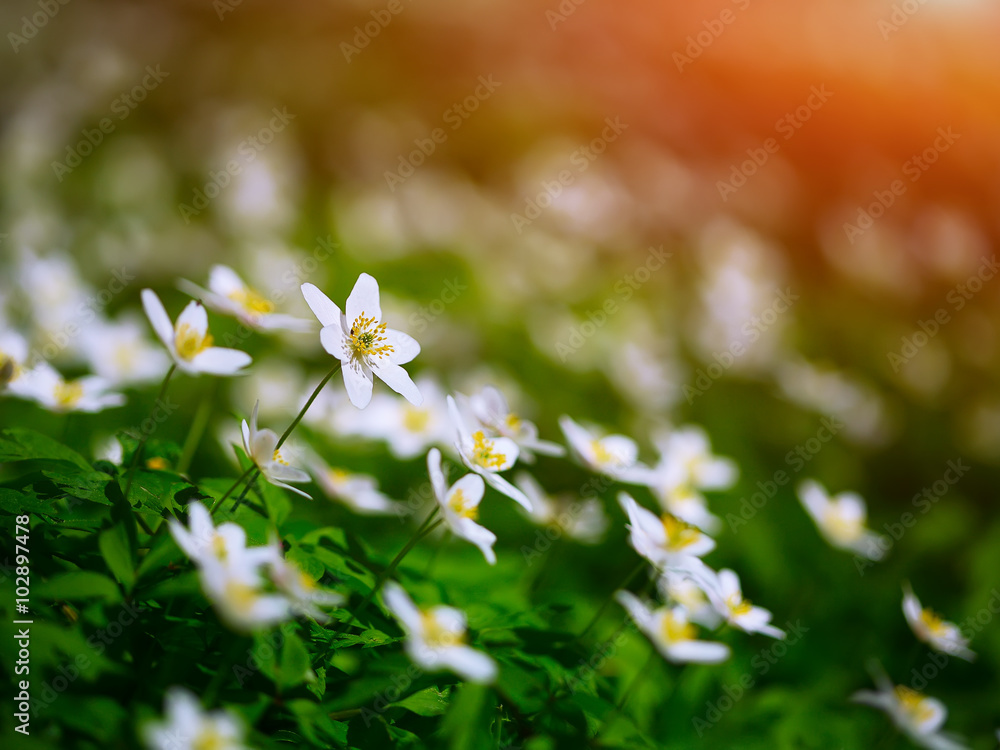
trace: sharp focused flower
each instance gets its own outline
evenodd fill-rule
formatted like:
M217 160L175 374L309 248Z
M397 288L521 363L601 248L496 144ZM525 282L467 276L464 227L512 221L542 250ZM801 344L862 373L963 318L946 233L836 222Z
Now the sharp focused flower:
M311 331L314 325L311 321L276 312L276 306L273 302L245 283L233 269L224 265L214 265L210 270L209 275L208 290L183 279L179 286L193 296L199 298L210 308L221 314L233 316L248 326L263 331Z
M743 596L737 574L730 569L724 569L716 573L712 573L710 577L703 581L696 580L706 593L718 613L731 625L748 633L758 633L779 639L784 639L786 635L784 631L770 624L772 615L768 610L754 605ZM699 579L708 570L703 568L699 573Z
M213 346L213 339L208 330L207 314L201 304L193 301L188 304L177 319L176 325L172 324L158 296L151 289L144 289L141 295L144 308L154 330L178 367L189 374L203 373L224 376L235 375L252 361L248 354L238 350Z
M485 491L484 480L478 474L467 474L449 487L441 466L441 455L439 449L433 448L428 452L427 459L428 470L435 497L442 511L444 519L448 527L455 535L472 543L481 550L488 563L492 565L496 563L496 556L493 547L497 538L492 532L477 523L479 512L479 506Z
M165 698L165 721L148 724L144 727L143 737L149 750L248 750L243 740L245 730L236 716L227 711L205 712L195 696L184 688L172 687L167 692Z
M406 645L407 653L416 664L429 671L448 669L470 682L491 683L497 676L496 663L487 655L468 646L466 640L466 617L460 610L446 606L438 606L425 610L419 609L405 591L396 583L390 582L385 585L383 597L386 606L401 623L408 637Z
M147 383L162 378L171 361L162 350L145 336L146 330L138 319L127 317L115 322L100 322L86 328L81 337L81 347L91 369L98 375L115 384L130 384Z
M573 452L586 467L595 472L605 474L617 480L628 483L648 484L650 468L638 462L638 446L632 439L622 435L610 435L601 437L585 428L564 414L559 420L560 426Z
M16 387L11 389L11 394L33 400L44 408L57 413L80 412L92 413L123 405L126 398L121 394L109 392L110 384L103 378L96 376L87 376L75 380L67 381L53 368L47 362L41 361L33 368L22 373L17 381Z
M916 744L930 750L965 750L965 746L960 738L940 732L947 716L947 710L939 700L926 696L902 685L894 686L886 679L878 678L878 691L861 690L851 696L852 701L877 708L888 714L894 724Z
M630 543L637 552L659 570L670 568L688 569L692 558L698 558L712 551L717 544L699 529L680 520L669 514L657 515L642 507L628 493L621 492L617 499L629 518Z
M466 466L484 479L490 486L519 503L530 512L532 508L530 500L524 493L504 478L498 474L512 467L519 456L519 448L512 439L504 437L487 437L484 430L469 431L453 397L449 395L447 401L452 422L457 434L455 445L461 459Z
M315 480L328 496L341 502L355 512L364 515L389 515L399 513L402 506L379 490L377 480L371 476L348 472L342 469L330 467L316 457L309 461L309 467Z
M258 429L257 422L259 402L256 402L249 423L244 419L241 424L244 450L266 480L272 484L289 490L310 499L311 495L286 483L290 482L309 482L311 477L305 471L291 466L277 447L278 435L271 429Z
M879 544L880 536L865 527L867 513L864 500L858 494L846 492L830 497L826 491L818 482L808 480L801 483L796 491L803 506L812 518L823 536L832 546L853 552L873 560L881 559L884 553Z
M515 483L531 501L532 510L528 515L534 523L544 526L554 526L571 538L585 544L596 544L600 542L609 524L602 503L595 498L584 499L562 496L554 497L548 494L533 477L525 472L521 472L515 479Z
M723 643L697 640L697 631L689 621L688 614L682 606L664 606L653 610L629 591L618 591L615 595L616 600L625 608L638 627L650 640L665 659L674 663L718 663L726 660L730 655L730 649Z
M388 328L381 322L382 314L377 281L364 272L359 277L346 302L345 311L341 313L340 308L313 284L303 284L301 289L307 303L322 325L320 336L324 349L342 362L342 369L345 386L351 401L358 408L365 408L371 400L374 374L417 407L423 402L420 392L407 373L401 366L413 360L420 352L420 345L407 334Z
M534 460L534 453L551 456L561 456L565 454L564 447L556 443L539 439L537 425L520 417L511 411L503 394L495 386L487 386L465 399L470 411L476 420L487 430L498 436L509 438L517 444L520 450L520 456L525 460L530 462Z
M977 656L968 647L968 639L962 636L960 628L954 623L942 620L933 610L923 608L909 585L905 584L902 605L905 618L916 636L934 649L971 662Z

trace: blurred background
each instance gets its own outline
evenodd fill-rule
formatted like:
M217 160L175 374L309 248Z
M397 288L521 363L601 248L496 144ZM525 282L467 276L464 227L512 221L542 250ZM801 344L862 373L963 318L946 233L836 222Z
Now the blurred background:
M860 577L849 556L823 548L788 485L744 528L725 527L716 562L741 569L748 593L783 618L802 616L815 628L761 683L767 685L720 722L712 739L766 744L776 731L790 747L874 746L883 720L843 702L851 690L866 686L865 659L877 655L900 683L917 662L897 603L904 578L954 621L977 613L1000 582L1000 530L995 489L1000 458L1000 283L994 254L1000 229L1000 7L984 0L621 2L518 2L411 0L333 3L183 0L167 3L10 0L0 10L5 45L0 73L0 327L18 330L65 374L96 369L86 336L64 336L68 324L142 319L138 290L152 285L175 316L186 297L174 287L178 277L204 284L211 264L228 263L264 295L307 317L297 286L307 279L342 301L362 270L380 279L389 324L416 336L424 349L413 370L434 373L449 390L495 381L550 439L562 412L637 436L646 452L655 429L692 422L705 426L716 450L741 464L740 485L711 502L723 518L778 470L865 496L873 529L895 522L955 459L973 467L875 569ZM223 473L231 454L223 445L260 395L267 423L283 424L327 366L312 334L238 339L257 364L244 380L174 389L182 410L191 415L208 387L223 393L205 441L191 471ZM1000 637L993 622L972 643L984 658L972 667L951 666L928 691L946 700L960 729L985 738L1000 719ZM566 549L554 591L575 591L594 607L634 564L617 508L607 499L612 522L604 556L579 546ZM90 449L148 412L145 392L123 408L70 421L15 400L0 401L0 426L30 423ZM384 490L400 498L422 474L420 461L382 473L384 452L342 434L320 414L312 425L340 461L379 475ZM691 740L689 716L748 667L752 648L712 680L686 684L686 701L655 719ZM533 532L507 507L491 511L510 559ZM843 426L797 469L787 456L815 436L825 417ZM217 344L239 334L234 324L214 317ZM182 442L188 423L181 419L156 435ZM552 469L553 482L572 490L581 480ZM495 585L510 585L511 568L500 566Z

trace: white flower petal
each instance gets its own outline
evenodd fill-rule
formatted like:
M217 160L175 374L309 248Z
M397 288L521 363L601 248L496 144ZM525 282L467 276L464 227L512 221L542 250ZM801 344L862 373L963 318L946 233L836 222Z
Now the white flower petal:
M191 361L192 368L199 372L216 375L234 375L252 362L251 356L242 351L228 348L210 347L196 355Z
M342 326L341 312L339 307L326 295L311 283L303 283L301 287L302 294L313 313L324 327L331 326Z
M376 280L367 273L361 273L346 301L345 310L348 326L352 326L359 316L363 314L369 318L373 318L376 323L381 322L382 316L379 297L379 288Z
M424 400L417 387L408 374L403 368L390 362L383 363L373 362L371 367L375 374L394 390L415 406L420 406Z
M144 310L157 336L171 354L175 355L174 344L174 327L159 297L150 289L142 289L141 297Z
M363 409L370 403L373 389L373 377L370 370L354 363L345 363L342 369L345 388L351 402L356 408Z
M421 348L418 342L413 338L407 334L393 329L386 329L384 334L388 345L392 346L393 350L389 357L390 361L398 365L406 364L414 359L420 353Z

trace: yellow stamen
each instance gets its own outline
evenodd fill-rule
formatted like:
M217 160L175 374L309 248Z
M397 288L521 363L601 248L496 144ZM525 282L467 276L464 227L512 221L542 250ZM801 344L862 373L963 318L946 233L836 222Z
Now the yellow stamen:
M336 484L340 484L348 480L349 474L344 470L336 468L333 468L328 471L328 476L332 483Z
M753 606L751 601L742 597L741 593L737 592L729 597L726 601L728 608L733 616L741 616L750 612Z
M896 696L902 707L916 722L921 723L931 718L933 714L933 710L926 701L926 697L906 686L898 686L894 688Z
M386 323L376 324L375 319L370 317L366 317L363 310L351 327L348 345L355 359L367 360L372 357L383 357L395 350L392 346L386 343Z
M175 349L179 357L186 361L190 361L197 355L203 351L211 347L213 343L213 337L206 332L203 338L194 328L185 323L178 326L175 333Z
M845 518L841 511L835 506L831 506L824 515L824 527L830 537L843 544L847 544L855 541L862 535L864 519L854 518Z
M421 620L423 627L423 637L426 643L433 648L442 647L453 647L465 643L464 633L451 631L441 625L433 611L421 612Z
M216 532L213 535L211 543L212 547L212 552L219 561L225 561L228 556L228 552L225 540L222 535Z
M507 415L505 422L507 426L510 430L515 431L519 430L522 423L521 418L515 414L512 413Z
M155 470L162 470L167 469L169 465L165 459L161 457L152 457L146 461L147 468Z
M192 750L224 750L232 745L231 741L227 739L216 731L214 727L208 727L201 732L194 740L191 746Z
M483 431L478 431L473 434L474 445L472 451L472 457L475 462L481 466L488 469L492 468L498 470L506 463L506 455L494 452L493 441L486 438Z
M415 433L421 433L427 430L430 420L430 410L422 408L416 408L408 405L404 407L403 420L403 426L407 431Z
M942 618L930 609L922 609L920 616L920 620L929 631L936 636L944 636L948 634L948 628L945 626Z
M268 314L274 312L275 308L274 304L250 287L245 287L229 293L228 298L242 306L246 312L256 314Z
M309 592L313 591L317 589L317 581L310 575L304 571L298 570L297 572L299 585L306 591Z
M667 542L667 547L675 549L680 549L697 542L701 539L702 533L695 527L684 522L670 514L663 514L661 520L666 534Z
M275 449L272 459L274 462L279 463L285 466L289 466L289 461L285 460L278 449Z
M73 406L83 397L83 388L76 380L69 382L61 382L56 385L54 389L55 400L60 407L68 408Z
M591 443L591 448L594 454L595 462L601 464L618 463L616 457L606 448L601 440L593 440Z
M669 610L665 612L661 622L661 633L665 640L671 643L688 640L694 640L696 635L696 630L693 625L674 615L674 613Z
M226 598L238 611L245 612L249 611L257 601L258 597L258 593L254 587L234 581L229 581L226 585L225 592Z
M479 510L478 506L466 506L466 499L462 490L457 488L452 494L448 502L449 509L461 517L477 520L479 515Z

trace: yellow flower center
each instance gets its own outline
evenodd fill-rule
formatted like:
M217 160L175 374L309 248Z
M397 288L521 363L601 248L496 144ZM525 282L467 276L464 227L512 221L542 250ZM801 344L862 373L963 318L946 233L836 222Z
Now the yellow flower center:
M895 694L903 710L913 718L916 722L921 723L929 719L933 714L933 709L927 704L924 696L908 687L904 686L897 686L895 689Z
M222 535L216 532L217 533L213 533L211 544L213 553L218 560L225 561L228 555L225 539Z
M488 469L492 468L498 470L506 461L506 456L502 454L494 452L493 441L486 438L483 431L476 431L473 435L473 439L474 443L472 451L472 457L475 462L481 466Z
M666 534L667 542L667 547L675 549L680 549L690 545L698 541L701 537L701 533L697 528L686 523L670 514L664 514L661 519Z
M192 750L223 750L231 745L229 741L216 731L215 727L208 727L201 732L194 740L191 746Z
M743 598L741 593L737 592L730 596L726 601L727 606L733 616L740 616L749 613L752 609L752 603L750 600Z
M313 591L317 589L317 581L310 575L304 571L298 569L297 572L298 582L301 588L308 592Z
M433 611L421 613L421 621L423 628L423 637L425 642L433 648L461 646L465 641L464 632L455 632L442 626Z
M403 426L407 431L415 433L423 433L427 428L430 421L430 412L428 409L405 406L403 416Z
M507 427L512 431L516 431L520 429L522 422L521 418L515 414L511 413L506 416L505 421Z
M226 584L225 593L226 598L235 609L242 612L246 612L250 610L256 602L258 598L258 593L254 587L235 581L230 581Z
M60 407L69 408L75 405L83 397L83 389L81 385L75 381L69 382L61 382L56 385L54 389L54 396L57 403Z
M274 312L275 308L273 303L261 295L255 290L249 287L245 287L231 292L228 296L231 300L242 306L246 312L256 314L268 314Z
M341 469L333 468L328 471L328 477L333 484L340 484L347 481L349 477L348 473Z
M861 535L863 531L863 519L847 518L834 506L825 513L824 525L828 534L837 541L846 544L856 541Z
M289 466L289 462L285 459L283 457L279 450L275 449L272 459L274 462L279 463L285 466Z
M348 345L355 359L367 360L372 357L382 357L394 351L393 347L386 343L386 323L376 324L375 319L370 317L366 317L363 310L351 327Z
M920 619L924 626L935 636L942 636L947 635L948 630L944 625L942 618L930 609L921 609Z
M694 640L696 635L696 628L669 610L665 612L661 622L661 633L663 637L667 642L672 643L680 641Z
M591 450L593 451L595 463L596 462L600 464L617 463L618 462L615 456L606 448L601 440L591 440Z
M0 388L16 379L19 374L19 368L16 362L10 357L0 350Z
M479 515L479 510L478 506L466 505L466 499L462 490L458 489L453 492L448 502L449 509L461 517L477 520Z
M213 343L213 337L206 332L203 338L194 328L185 323L178 326L175 333L175 349L179 357L186 361L190 361L197 355L203 351L211 347Z
M146 461L147 468L155 470L163 470L168 468L168 463L164 458L156 456L151 458Z

